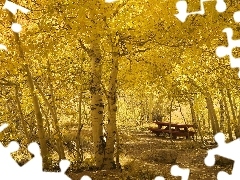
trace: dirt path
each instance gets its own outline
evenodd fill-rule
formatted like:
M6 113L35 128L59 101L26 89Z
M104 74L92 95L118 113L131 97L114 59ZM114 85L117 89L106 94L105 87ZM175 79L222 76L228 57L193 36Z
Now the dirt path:
M154 152L155 149L171 149L175 150L178 154L177 159L175 164L179 165L182 168L190 168L190 174L189 179L192 180L212 180L217 179L217 173L220 171L227 171L229 174L230 167L222 167L218 166L208 167L204 164L204 159L207 154L207 150L200 149L197 143L193 141L181 140L177 140L172 143L169 139L165 139L151 135L148 131L140 132L133 131L124 136L121 142L125 142L122 145L121 162L123 169L121 172L116 170L110 171L82 172L83 173L71 173L69 176L74 180L79 180L82 175L86 174L91 176L93 180L117 179L130 180L137 179L142 180L153 179L158 175L164 176L166 180L180 180L180 177L173 177L170 173L170 169L173 164L165 164L161 162L153 162L143 159L145 152L149 151Z

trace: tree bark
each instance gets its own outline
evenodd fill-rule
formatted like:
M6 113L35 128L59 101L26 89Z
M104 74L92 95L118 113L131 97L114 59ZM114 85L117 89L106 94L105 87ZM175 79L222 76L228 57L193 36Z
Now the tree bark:
M50 93L52 101L52 106L50 106L52 110L53 111L50 111L52 114L54 124L56 132L57 132L57 140L56 140L58 148L59 148L59 160L61 159L65 159L65 154L63 144L62 134L60 130L58 121L57 112L57 108L55 102L55 97L53 87L53 85L51 81L52 77L51 69L49 59L47 63L48 79L48 84L50 88ZM45 102L48 102L46 98L45 97Z
M216 126L212 127L212 119L209 109L208 112L208 124L209 130L211 129L214 130L212 129ZM208 110L208 105L207 108ZM215 131L216 131L216 130L215 129ZM214 132L213 133L214 135Z
M114 160L114 146L116 138L116 131L117 129L116 124L117 102L117 84L118 64L118 58L119 58L117 54L115 55L114 53L112 63L112 69L111 71L108 95L108 115L107 134L107 140L106 144L105 157L104 168L109 169L115 168L116 166L116 164Z
M104 140L103 135L103 117L104 105L102 97L102 93L101 84L102 73L101 50L99 46L100 42L96 39L96 41L91 43L92 47L91 49L86 47L81 39L79 39L80 46L83 48L90 58L91 64L91 79L90 83L91 103L90 117L92 124L92 134L94 146L94 152L96 167L100 170L103 166L104 158L106 143Z
M101 88L100 83L101 85L101 73L102 69L99 57L91 57L92 75L92 82L90 86L91 98L91 113L92 129L94 146L94 150L96 165L98 168L102 168L105 150L105 143L103 137L102 127L103 123L103 110L104 106L102 98Z
M219 112L220 116L220 128L224 133L224 106L223 101L221 98L219 102L220 110Z
M195 111L193 102L191 98L189 98L189 102L191 111L192 121L193 127L195 130L196 128L200 136L202 143L204 143L203 138L201 131L201 129L199 119L196 114ZM198 119L198 123L197 121Z
M40 144L41 153L43 160L43 168L46 169L47 169L49 165L48 158L48 151L44 134L43 122L42 115L40 109L38 98L36 94L34 89L34 85L31 72L30 73L29 65L26 63L25 64L23 67L27 75L27 79L29 86L34 108L36 119L37 120L38 136ZM23 62L26 62L26 61L24 57L24 53L22 48L20 40L19 35L18 33L13 32L16 44L18 45L19 55ZM12 23L16 22L14 18L14 16L8 9L8 16L11 23Z
M169 120L170 118L169 126L170 136L171 142L173 142L172 137L171 125L172 121L172 110L174 99L173 97L170 104L169 112L170 110L169 114L170 112L169 116L170 116Z
M62 136L58 123L56 111L54 111L54 109L50 104L46 98L42 90L38 85L36 82L35 85L43 99L45 103L49 109L52 115L54 128L56 131L56 137L57 137L56 139L57 147L59 151L58 153L59 157L59 160L64 159L65 159L65 155L63 146L62 142L63 144Z
M233 103L230 91L229 89L225 90L227 91L227 94L230 105L231 110L233 118L233 119L234 124L238 123L236 121L237 117L236 119L236 113L235 112Z
M153 96L152 92L150 92L149 105L149 121L152 122L153 122Z
M238 107L239 111L238 109L239 115L238 113L237 120L239 126L240 124L240 106Z
M195 81L188 77L190 83L196 87L202 92L206 99L207 107L209 112L209 116L211 120L212 129L213 131L213 135L214 135L219 132L220 132L220 130L216 114L214 107L213 101L210 93L209 93L207 88L203 87L200 86L195 83Z
M102 97L101 85L102 67L101 60L101 56L99 55L93 55L93 54L90 56L91 60L91 82L90 86L91 98L91 114L92 128L94 147L94 151L96 164L97 168L102 168L104 159L105 149L106 144L103 138L103 117L104 105Z
M209 105L209 101L207 97L206 99L207 105L208 113L210 120L213 133L214 136L217 132L216 129L216 127L212 113L211 106Z
M230 141L234 140L233 139L232 133L231 124L230 114L228 108L227 103L223 90L220 90L220 91L222 95L223 101L225 108L225 113L227 121L227 125L229 137Z
M212 119L211 124L212 122L213 134L214 135L219 132L220 132L219 124L217 118L213 102L212 98L209 92L207 92L206 95L207 106L210 113L210 118Z
M77 157L77 161L79 165L83 160L83 152L82 148L81 135L81 131L83 127L82 118L82 94L83 94L82 90L82 86L81 86L79 94L79 99L78 103L79 101L78 108L78 129L76 137L76 141Z
M17 105L19 112L20 118L23 128L25 136L26 136L27 142L29 144L31 143L31 139L28 132L26 122L25 123L24 118L21 106L20 100L18 94L19 88L16 84L15 87L15 93Z
M81 83L80 88L79 96L78 101L78 130L76 136L76 143L77 157L77 161L79 165L82 163L83 159L83 152L82 145L81 132L83 127L82 116L82 110L83 94L83 83ZM79 75L81 76L78 78L82 80L82 75L83 63L83 59L81 62Z
M191 98L187 99L189 100L190 107L192 119L192 123L193 125L196 124L196 114L195 113L194 106L193 102Z
M48 156L48 152L46 142L44 129L43 124L42 112L41 114L38 98L36 94L34 89L34 85L31 73L30 72L28 65L27 66L26 64L25 69L27 72L27 77L30 89L30 92L32 97L35 114L37 120L38 136L40 144L41 153L43 160L43 168L46 169L49 167Z
M202 144L206 145L205 144L204 139L202 133L200 123L199 116L196 116L196 118L197 130L201 139Z

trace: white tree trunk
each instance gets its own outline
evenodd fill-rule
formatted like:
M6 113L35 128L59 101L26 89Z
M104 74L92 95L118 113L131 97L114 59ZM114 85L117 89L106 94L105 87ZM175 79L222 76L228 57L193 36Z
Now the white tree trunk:
M91 82L90 86L91 98L91 115L93 143L94 143L94 150L95 160L97 168L102 169L105 150L105 143L103 139L102 124L103 126L103 112L104 106L102 98L101 85L102 66L101 63L101 56L97 56L95 53L90 56L91 60L91 70L92 68L91 75Z
M112 65L112 69L110 77L109 89L108 100L108 115L107 134L107 140L106 144L105 157L104 168L107 169L115 168L116 166L116 164L114 160L114 147L116 136L116 129L117 131L116 124L117 102L117 93L116 95L117 84L118 64L118 57L116 54L114 57L113 55Z

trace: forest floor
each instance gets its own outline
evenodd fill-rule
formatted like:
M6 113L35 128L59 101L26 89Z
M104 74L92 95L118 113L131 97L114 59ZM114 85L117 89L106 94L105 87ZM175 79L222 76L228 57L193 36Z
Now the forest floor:
M112 170L92 171L88 170L77 173L75 172L70 172L66 174L74 180L80 180L83 175L88 175L94 180L112 180L116 179L127 180L149 180L153 179L157 176L163 176L167 180L180 180L182 177L176 177L172 176L170 172L171 166L175 164L182 168L190 168L190 174L189 179L196 180L200 179L203 180L211 180L217 179L217 173L220 171L224 171L230 173L233 165L228 165L222 166L216 165L212 167L209 167L204 164L204 159L207 154L207 149L202 149L200 142L191 140L181 139L174 140L171 144L171 140L162 137L158 137L152 134L145 128L142 129L125 131L127 130L120 130L121 143L120 141L121 147L120 162L122 166L122 170ZM176 152L177 156L176 163L168 164L146 157L146 153L149 152L155 153L153 151L161 149L170 149Z

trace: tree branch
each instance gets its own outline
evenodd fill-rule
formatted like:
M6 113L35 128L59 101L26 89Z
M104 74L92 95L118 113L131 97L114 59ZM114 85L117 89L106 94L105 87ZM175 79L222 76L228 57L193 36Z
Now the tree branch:
M94 53L93 50L90 49L85 46L82 40L82 39L77 40L79 41L81 48L89 54L93 54Z
M127 0L126 2L119 4L120 5L116 8L115 13L114 11L111 17L112 18L114 18L119 12L127 3Z
M16 83L11 82L5 79L1 79L1 81L3 81L3 82L0 82L0 85L5 85L5 86L15 86L16 85ZM3 83L4 82L4 83Z

